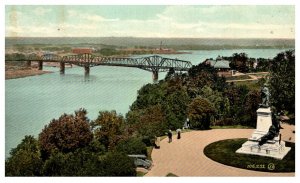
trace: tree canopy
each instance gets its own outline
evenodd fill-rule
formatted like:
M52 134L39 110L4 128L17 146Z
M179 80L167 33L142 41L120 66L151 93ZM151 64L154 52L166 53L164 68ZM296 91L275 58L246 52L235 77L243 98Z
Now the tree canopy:
M80 147L84 147L90 143L93 137L93 135L89 125L89 121L86 116L87 112L83 109L79 109L81 110L75 111L75 115L70 115L64 114L58 119L54 119L47 125L45 127L39 135L39 143L43 157L46 157L50 155L52 151L58 150L62 152L69 152L74 150Z
M283 52L278 54L273 60L270 70L270 82L269 80L270 87L271 99L271 103L278 111L285 110L289 112L290 113L295 113L295 53L294 49L289 51Z

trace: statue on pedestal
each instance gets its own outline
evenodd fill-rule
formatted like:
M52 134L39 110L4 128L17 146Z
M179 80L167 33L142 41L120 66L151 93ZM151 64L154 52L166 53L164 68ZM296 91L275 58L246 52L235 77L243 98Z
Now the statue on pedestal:
M280 127L279 117L273 109L271 117L272 123L272 124L269 128L268 133L261 137L259 141L259 146L263 145L264 144L269 140L271 140L275 137L279 135ZM262 108L266 108L270 107L269 101L270 97L270 93L266 83L265 83L261 90L262 103L258 106Z
M265 108L271 107L269 105L270 94L269 90L266 83L265 85L264 83L264 85L261 90L262 103L258 106L260 107Z
M256 128L249 139L244 143L243 142L242 147L237 150L236 149L236 153L256 155L270 157L278 159L283 159L291 149L291 147L286 147L285 142L281 140L280 129L283 129L280 125L280 120L281 122L280 116L284 115L282 110L279 114L274 107L271 107L270 98L270 93L268 88L265 83L261 90L261 95L262 101L259 105L259 109L257 111L257 117Z

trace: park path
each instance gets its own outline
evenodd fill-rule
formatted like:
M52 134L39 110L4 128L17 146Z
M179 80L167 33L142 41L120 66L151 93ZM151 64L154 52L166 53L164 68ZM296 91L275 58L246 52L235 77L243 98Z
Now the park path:
M178 176L295 176L295 173L271 173L254 171L237 168L224 165L214 161L208 158L204 155L203 150L207 145L213 142L225 139L240 138L249 138L253 131L253 129L212 129L214 130L200 131L194 131L183 133L180 140L176 139L176 136L173 136L173 142L169 144L167 138L161 141L161 149L153 149L152 154L153 166L149 172L144 176L165 176L169 173L172 173ZM295 142L295 137L293 132L294 126L283 124L282 137L283 141L288 141Z

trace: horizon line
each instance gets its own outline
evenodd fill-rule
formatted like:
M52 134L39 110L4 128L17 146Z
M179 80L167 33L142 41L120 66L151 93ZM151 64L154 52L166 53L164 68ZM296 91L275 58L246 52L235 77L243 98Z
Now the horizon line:
M258 38L260 37L254 38L247 38L243 37L237 38L231 38L225 37L227 38L213 37L149 37L131 36L100 36L102 37L96 36L60 36L47 36L49 37L41 36L5 36L5 38L98 38L96 37L101 38L149 38L166 39L282 39L295 40L295 38Z

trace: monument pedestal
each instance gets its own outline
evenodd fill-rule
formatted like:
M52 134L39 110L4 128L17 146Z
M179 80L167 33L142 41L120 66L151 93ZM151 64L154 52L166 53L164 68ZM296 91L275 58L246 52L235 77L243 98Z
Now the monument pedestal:
M273 140L268 140L266 143L261 146L259 146L259 139L268 133L269 129L272 124L272 117L270 108L259 108L257 111L257 125L252 135L248 140L248 141L243 144L241 148L236 151L236 153L256 155L270 157L278 159L283 159L288 152L289 152L291 148L285 146L285 142L281 140L281 134L280 134L272 139Z

